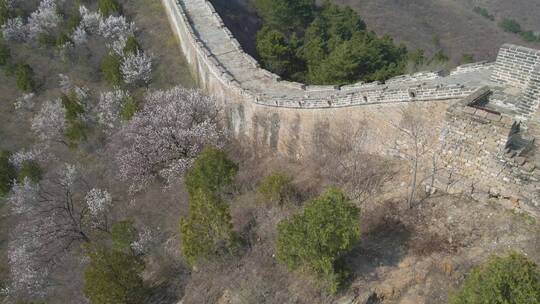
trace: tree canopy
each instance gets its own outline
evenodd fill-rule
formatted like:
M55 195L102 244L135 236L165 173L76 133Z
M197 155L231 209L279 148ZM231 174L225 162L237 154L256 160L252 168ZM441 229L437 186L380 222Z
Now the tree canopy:
M540 303L540 269L524 255L517 253L512 253L505 257L493 256L482 264L474 268L465 280L460 289L450 297L450 304L515 304Z
M335 266L343 255L351 250L360 237L359 218L359 209L351 203L344 193L332 187L320 196L307 203L303 212L279 223L278 228L277 253L278 259L285 263L290 270L307 270L321 276L329 285L329 291L336 292L339 288L345 274Z
M223 190L231 186L238 171L238 166L228 159L227 155L222 150L212 147L205 147L201 153L195 161L192 167L187 173L185 179L185 183L191 196L197 196L199 190L210 193L219 194Z
M0 150L0 198L8 194L11 188L13 181L17 175L15 167L11 164L9 160L11 153L8 151Z
M259 14L263 17L264 25L257 35L257 52L265 68L286 78L311 84L346 84L361 81L382 81L404 72L408 58L405 46L395 44L389 36L378 37L375 33L368 31L364 22L357 13L348 7L342 7L326 2L318 8L312 0L257 0L256 4Z
M238 171L237 165L230 161L224 152L216 148L206 147L195 162L192 168L186 175L185 181L189 194L189 213L187 217L180 220L180 230L182 237L182 251L187 261L192 265L196 265L199 261L204 260L227 253L233 253L238 243L238 237L233 228L229 207L221 196L223 190L231 186Z
M138 255L126 244L130 244L134 239L134 228L129 220L114 225L112 231L112 238L113 246L96 245L90 246L87 254L90 260L84 274L84 294L89 299L91 304L136 304L144 302L144 296L146 292L141 275L145 267L142 257Z

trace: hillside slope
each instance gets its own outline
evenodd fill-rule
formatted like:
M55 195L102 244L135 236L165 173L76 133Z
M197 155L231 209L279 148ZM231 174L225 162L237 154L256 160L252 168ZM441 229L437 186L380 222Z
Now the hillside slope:
M397 41L405 44L412 50L420 47L430 54L441 48L451 59L454 63L458 63L464 54L473 54L476 60L493 60L500 46L504 43L512 43L539 48L540 43L527 43L518 35L504 32L497 24L504 18L511 18L517 20L524 29L540 32L540 5L540 1L526 0L421 0L332 0L335 4L349 5L359 13L371 29L380 34L389 34ZM494 22L473 12L475 5L486 9L496 17Z

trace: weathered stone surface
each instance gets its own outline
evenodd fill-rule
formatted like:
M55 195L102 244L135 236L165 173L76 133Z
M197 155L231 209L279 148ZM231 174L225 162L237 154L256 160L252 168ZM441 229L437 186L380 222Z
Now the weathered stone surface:
M420 104L431 113L430 119L436 130L444 123L446 131L444 148L441 153L450 174L438 180L437 185L449 192L474 194L484 201L491 188L510 189L511 195L524 196L524 201L539 202L538 191L534 188L538 180L537 157L524 154L525 148L508 147L510 138L516 134L520 122L524 128L519 133L522 142L530 142L540 134L540 51L508 44L503 46L495 63L479 63L458 67L444 78L440 73L425 72L395 77L384 83L360 83L344 86L313 86L281 80L279 76L265 70L250 56L243 51L240 45L227 28L208 0L162 0L181 47L203 89L223 100L229 129L238 137L249 137L253 142L266 144L273 149L299 157L311 142L313 130L320 121L328 123L326 129L330 130L340 123L366 122L374 138L370 144L370 152L388 153L388 143L397 140L398 134L391 126L400 120L400 111L412 102ZM450 101L462 101L448 108ZM399 147L392 155L400 155Z

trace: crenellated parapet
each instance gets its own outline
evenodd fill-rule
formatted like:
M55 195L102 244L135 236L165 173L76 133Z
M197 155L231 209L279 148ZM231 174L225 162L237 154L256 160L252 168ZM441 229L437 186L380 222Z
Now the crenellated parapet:
M314 109L357 106L372 104L423 101L452 100L463 98L482 86L492 83L489 76L493 68L492 64L482 62L458 67L447 76L432 72L425 72L395 77L383 83L359 83L342 86L314 86L282 80L281 77L261 68L259 63L242 49L240 43L236 40L210 2L206 0L162 0L169 12L170 17L178 35L185 53L193 54L192 63L197 62L197 73L203 87L207 85L209 76L222 85L223 89L244 97L249 101L265 106L306 109Z

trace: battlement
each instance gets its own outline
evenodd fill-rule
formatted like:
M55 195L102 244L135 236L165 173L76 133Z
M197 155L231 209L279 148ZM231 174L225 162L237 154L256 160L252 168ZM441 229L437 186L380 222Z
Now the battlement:
M193 66L197 66L197 73L212 75L226 90L248 98L248 101L267 106L303 109L313 109L357 106L374 104L421 101L454 100L465 97L480 87L490 83L489 75L494 65L485 62L458 67L446 77L437 72L423 72L410 75L397 76L383 83L359 83L343 86L314 86L282 80L281 77L261 68L258 62L243 50L240 44L225 26L223 21L209 1L205 0L162 0L167 8L175 30L179 36L184 52L193 56L187 55ZM203 88L208 81L208 76L199 75Z
M438 187L449 192L467 193L476 196L520 197L540 208L540 159L533 151L536 136L540 138L540 51L507 44L502 47L495 63L480 62L457 67L446 76L439 72L425 72L394 77L385 82L359 83L341 86L317 86L287 81L261 67L259 63L244 51L208 0L162 0L181 47L202 88L226 102L228 127L238 136L249 136L255 142L262 141L274 149L297 155L301 147L310 145L310 133L321 118L332 124L338 121L368 120L373 132L378 133L370 147L377 153L381 153L385 142L398 139L395 131L390 126L400 119L400 111L407 103L417 102L431 110L430 119L435 129L443 125L441 153L446 171L437 177Z

